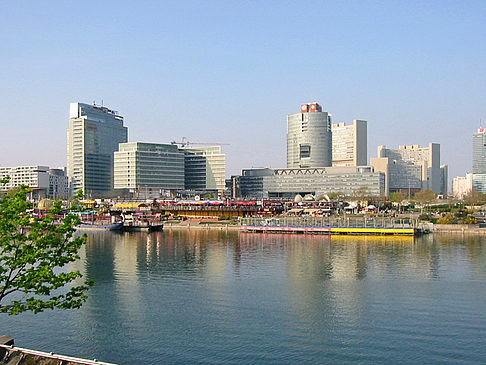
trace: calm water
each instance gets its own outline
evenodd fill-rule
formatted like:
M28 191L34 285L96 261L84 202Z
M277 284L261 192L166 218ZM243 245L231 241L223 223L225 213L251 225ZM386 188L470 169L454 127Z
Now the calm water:
M233 232L203 231L168 231L148 234L95 233L89 235L88 243L82 252L82 260L72 267L80 269L96 283L86 304L78 311L51 311L37 315L25 314L16 317L0 316L0 332L14 337L18 346L125 364L236 363L403 363L486 363L486 237L428 236L416 239L404 237L331 237L323 236L240 234Z

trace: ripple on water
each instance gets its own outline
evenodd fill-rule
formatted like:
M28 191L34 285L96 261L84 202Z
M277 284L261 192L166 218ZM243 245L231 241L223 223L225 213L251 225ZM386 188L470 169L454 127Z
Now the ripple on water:
M232 232L172 232L148 234L91 234L79 264L86 276L96 282L85 305L77 311L53 311L34 316L27 314L16 317L0 317L0 324L6 333L13 335L18 345L125 364L139 363L150 364L208 363L213 364L364 363L482 363L486 357L486 316L483 309L486 299L486 238L461 240L434 238L406 239L279 235L240 234Z

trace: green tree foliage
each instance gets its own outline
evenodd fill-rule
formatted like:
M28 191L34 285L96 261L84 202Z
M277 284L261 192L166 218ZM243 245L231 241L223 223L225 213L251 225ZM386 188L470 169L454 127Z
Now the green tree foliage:
M403 192L399 191L398 191L390 194L389 199L392 202L398 204L398 209L399 213L401 211L402 203L406 198L405 194Z
M400 191L395 192L391 193L389 197L390 201L394 202L399 204L406 199L406 195L402 192Z
M56 202L49 215L42 218L34 218L28 212L30 205L26 199L27 190L25 186L13 193L4 195L0 200L0 312L12 315L27 311L40 312L46 309L62 308L60 309L79 308L87 298L86 292L93 283L86 280L83 285L74 285L74 281L82 276L79 271L68 272L62 268L67 264L79 259L78 252L80 248L85 242L86 236L73 237L74 227L79 222L79 218L69 213L61 222L56 222L56 214L61 213L61 202ZM0 183L5 183L4 179Z

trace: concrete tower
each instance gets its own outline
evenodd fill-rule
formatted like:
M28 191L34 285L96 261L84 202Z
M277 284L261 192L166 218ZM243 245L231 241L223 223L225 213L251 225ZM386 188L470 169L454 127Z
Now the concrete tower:
M331 117L328 112L323 112L322 107L316 102L308 104L302 104L300 113L287 115L287 168L295 168L324 167L331 166L332 162L332 146Z

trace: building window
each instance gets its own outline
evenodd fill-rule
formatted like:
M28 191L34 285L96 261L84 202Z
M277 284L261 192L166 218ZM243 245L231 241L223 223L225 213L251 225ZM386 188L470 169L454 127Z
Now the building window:
M310 158L310 154L311 146L309 145L300 145L300 158Z

